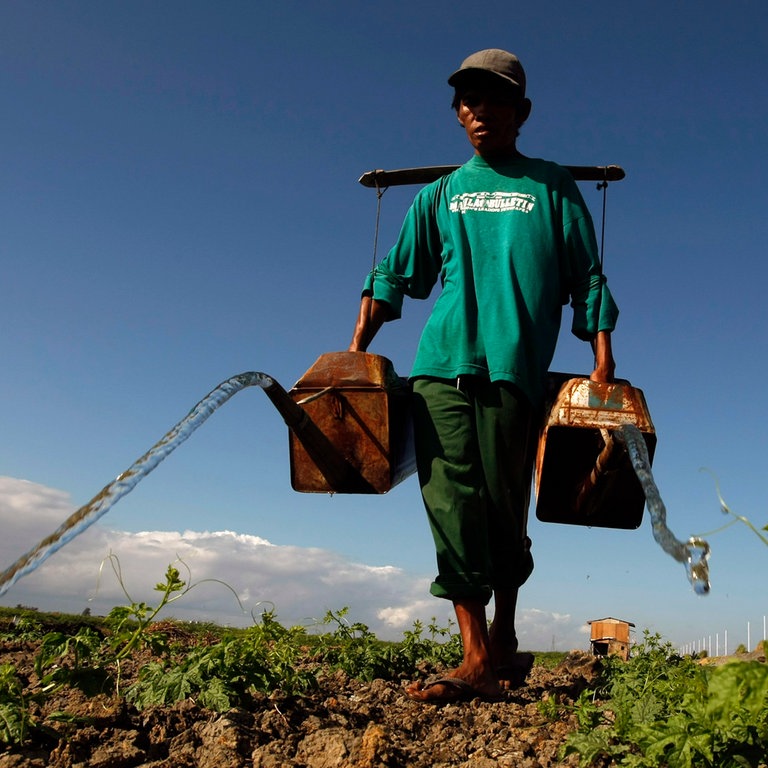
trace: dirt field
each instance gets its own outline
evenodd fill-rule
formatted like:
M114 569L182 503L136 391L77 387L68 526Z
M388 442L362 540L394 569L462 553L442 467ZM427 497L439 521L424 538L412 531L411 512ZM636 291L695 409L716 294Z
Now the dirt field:
M447 766L529 768L576 764L574 759L560 763L556 756L566 734L576 726L567 706L598 674L595 658L575 651L553 670L535 665L525 686L508 693L505 701L489 703L477 701L439 706L414 703L402 693L403 682L376 680L365 684L338 673L319 675L319 688L304 696L255 696L249 706L222 714L202 708L190 699L171 706L139 711L115 697L101 694L88 698L77 689L65 688L46 700L43 708L32 707L36 721L42 725L25 745L0 751L0 768L187 768L317 768L395 766L406 768L440 768ZM34 659L37 649L35 642L3 641L0 645L0 664L13 663L21 676L34 682ZM136 673L136 664L125 666L123 684L128 685Z

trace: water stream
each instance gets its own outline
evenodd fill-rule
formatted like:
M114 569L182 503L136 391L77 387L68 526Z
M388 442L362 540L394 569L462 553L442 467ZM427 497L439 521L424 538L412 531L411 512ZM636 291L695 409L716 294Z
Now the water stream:
M693 536L686 542L679 541L667 526L666 519L666 509L652 475L647 447L641 432L634 425L626 424L613 430L613 435L623 443L626 448L636 475L642 486L646 499L646 506L651 517L653 537L666 553L685 566L687 575L696 594L706 595L710 590L708 559L710 554L710 545L703 539Z
M191 411L144 454L86 504L77 510L56 530L0 574L0 596L4 595L17 580L33 571L53 554L103 516L120 499L127 494L164 459L205 422L212 413L242 389L255 385L266 389L280 386L271 377L260 372L247 372L235 376L221 383L197 404Z

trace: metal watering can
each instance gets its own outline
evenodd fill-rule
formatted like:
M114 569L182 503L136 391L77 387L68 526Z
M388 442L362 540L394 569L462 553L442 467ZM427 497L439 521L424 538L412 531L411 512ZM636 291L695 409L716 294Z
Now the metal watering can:
M548 377L545 416L540 435L536 463L536 514L538 519L547 522L626 529L635 529L641 524L646 497L626 449L613 435L613 431L624 425L634 425L643 436L651 462L655 451L656 435L643 393L624 379L608 384L593 382L589 378L551 372Z
M358 493L385 493L415 471L416 465L409 405L410 389L407 381L396 374L391 361L379 355L357 352L324 353L287 393L275 382L264 390L289 426L291 483L294 490L301 492Z

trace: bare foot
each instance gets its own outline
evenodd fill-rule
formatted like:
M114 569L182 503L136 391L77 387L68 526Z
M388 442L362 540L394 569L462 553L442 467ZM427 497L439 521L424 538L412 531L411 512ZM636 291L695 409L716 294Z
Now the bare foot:
M518 652L518 640L513 626L494 621L489 631L490 654L493 665L500 687L504 690L511 690L523 686L534 662L533 654L525 652Z
M500 687L504 690L511 690L522 686L531 670L535 658L532 653L524 652L517 652L506 656L505 660L495 666L496 674Z

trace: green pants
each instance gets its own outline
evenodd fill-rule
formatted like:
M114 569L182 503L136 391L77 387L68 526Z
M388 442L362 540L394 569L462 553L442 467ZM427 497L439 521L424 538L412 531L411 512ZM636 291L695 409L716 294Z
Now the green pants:
M413 380L413 405L417 463L420 485L436 548L438 574L430 589L433 595L449 599L478 598L487 603L495 589L517 588L526 581L534 567L526 532L535 444L533 409L526 397L512 385L505 382L492 382L479 377L462 377L457 382L423 377Z

